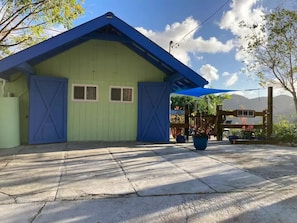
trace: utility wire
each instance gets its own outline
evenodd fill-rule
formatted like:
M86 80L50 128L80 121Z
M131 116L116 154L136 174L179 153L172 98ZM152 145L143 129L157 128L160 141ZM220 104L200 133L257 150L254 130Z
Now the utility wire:
M232 0L228 0L224 2L220 7L204 20L197 26L184 35L182 39L174 45L178 47L181 42L184 41L187 36L198 28L204 24L208 21L214 16L223 8L227 5L227 3L231 1ZM169 45L171 49L173 42L174 41L170 41ZM170 51L170 50L169 48L169 53Z

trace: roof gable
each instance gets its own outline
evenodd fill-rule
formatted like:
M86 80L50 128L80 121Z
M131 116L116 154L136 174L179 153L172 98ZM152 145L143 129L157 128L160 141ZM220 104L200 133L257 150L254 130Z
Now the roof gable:
M73 47L91 39L96 39L113 41L117 41L122 43L153 64L167 74L165 81L172 82L172 91L197 87L202 87L208 83L207 81L191 69L179 61L166 51L143 35L132 27L109 12L102 16L92 20L54 37L26 49L15 54L0 60L0 77L8 79L10 75L20 70L30 74L34 73L33 66L53 56Z

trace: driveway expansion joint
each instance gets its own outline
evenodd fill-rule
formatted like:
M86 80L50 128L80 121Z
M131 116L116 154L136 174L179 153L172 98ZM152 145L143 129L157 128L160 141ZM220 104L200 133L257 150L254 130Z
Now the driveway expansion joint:
M4 192L0 191L0 193L13 199L15 204L19 203L17 201L17 196L15 195L8 194Z
M172 162L163 155L156 152L157 151L151 151L158 156L162 157L165 161L170 163L174 166L190 176L195 179L199 181L208 187L215 192L219 192L217 190L210 185L205 182L200 178L198 178L195 176L190 172L181 167L177 164L173 162Z
M61 162L60 169L60 173L58 182L57 187L54 198L54 202L57 198L57 197L60 187L63 175L64 175L65 168L65 164L68 157L68 155L67 157L68 152L64 150L63 153L64 151L63 158L63 162Z
M34 217L33 215L32 221L31 219L30 223L34 223L34 222L36 219L41 213L47 203L48 202L44 202L40 209L38 211Z
M127 173L124 168L122 164L121 160L117 159L112 152L108 149L107 150L108 152L112 158L118 165L123 173L125 177L126 178L133 189L135 194L138 196L140 196L140 195L133 184L133 183L129 177L128 177Z

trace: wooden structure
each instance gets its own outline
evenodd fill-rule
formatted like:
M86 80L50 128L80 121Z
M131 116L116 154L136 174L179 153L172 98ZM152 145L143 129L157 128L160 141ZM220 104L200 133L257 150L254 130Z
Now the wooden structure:
M226 111L222 110L222 106L221 105L217 106L217 117L216 124L217 140L221 141L223 138L223 132L224 128L250 128L248 127L252 125L247 124L248 125L242 124L233 124L224 122L224 117L231 115L236 117L240 117L253 118L257 116L261 116L262 118L262 124L252 124L253 128L256 129L261 129L268 140L271 137L273 124L273 91L272 87L268 87L268 109L263 111L259 111L240 109L232 111Z
M263 131L263 135L266 139L270 139L272 134L273 120L273 91L272 87L268 87L268 108L262 111L257 111L244 109L240 109L229 111L222 110L222 105L217 106L216 116L212 115L205 114L201 114L197 113L195 116L191 116L187 105L183 110L176 110L170 115L179 115L183 120L175 121L171 118L170 126L172 133L174 137L179 134L185 135L187 139L190 133L191 126L202 126L201 120L210 124L210 125L215 127L210 134L216 136L218 141L221 141L223 138L223 132L225 128L231 129L235 128L240 129L252 130L253 129L260 129ZM262 117L262 124L234 124L225 122L225 117L230 115L236 117L251 118L258 117L258 116Z
M217 117L216 124L217 140L220 141L223 139L223 132L225 128L234 128L241 129L245 128L248 129L251 125L249 124L236 124L226 123L223 121L224 119L223 117L229 116L231 115L237 117L247 117L252 118L257 116L261 116L262 118L262 124L252 124L253 128L256 129L262 129L262 131L266 133L265 135L267 135L267 122L268 111L266 110L259 112L251 110L245 110L239 109L241 110L226 111L222 110L222 106L220 105L221 106L217 106Z
M171 115L170 126L172 135L174 138L178 135L184 135L188 141L191 132L191 128L206 125L204 124L208 122L209 126L215 126L216 117L215 115L211 115L199 113L194 114L196 115L191 115L190 112L188 105L187 105L182 109L184 110L175 110L171 111ZM209 132L213 135L216 136L216 134L214 130Z
M174 138L178 135L180 134L185 135L185 136L188 141L189 137L189 126L190 128L189 119L190 111L188 105L185 105L184 109L182 110L175 110L171 111L170 124L171 133ZM175 117L172 117L173 116Z

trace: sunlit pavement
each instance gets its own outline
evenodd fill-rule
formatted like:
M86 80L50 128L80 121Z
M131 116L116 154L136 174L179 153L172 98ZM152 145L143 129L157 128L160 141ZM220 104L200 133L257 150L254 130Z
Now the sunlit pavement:
M232 145L226 142L211 141L206 151L196 151L191 143L175 144L155 144L87 142L55 144L32 146L22 146L11 149L0 149L0 222L147 222L296 222L297 216L297 176L297 148L290 147L266 145Z

